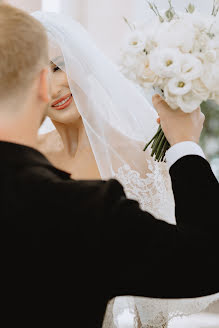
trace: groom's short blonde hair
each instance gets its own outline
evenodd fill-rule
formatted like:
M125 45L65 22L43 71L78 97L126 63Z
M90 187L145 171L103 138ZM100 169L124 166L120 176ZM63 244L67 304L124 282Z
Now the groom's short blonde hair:
M19 93L24 96L29 87L43 68L48 64L48 41L45 29L43 27L38 21L27 13L17 8L4 4L0 4L0 101L15 96Z

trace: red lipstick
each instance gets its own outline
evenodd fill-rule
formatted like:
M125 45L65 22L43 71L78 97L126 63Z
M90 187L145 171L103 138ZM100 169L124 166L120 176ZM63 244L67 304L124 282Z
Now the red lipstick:
M72 94L70 93L65 96L53 102L51 106L52 107L57 110L61 110L67 108L71 103L73 99ZM64 103L59 105L59 106L56 105L62 102L64 102ZM65 100L68 99L67 101Z

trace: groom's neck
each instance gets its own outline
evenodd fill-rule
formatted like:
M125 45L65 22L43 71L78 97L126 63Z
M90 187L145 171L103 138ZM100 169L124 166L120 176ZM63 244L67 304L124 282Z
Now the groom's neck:
M25 145L36 149L37 141L37 135L38 131L37 118L32 115L33 111L28 111L24 108L18 111L14 111L13 109L6 106L2 104L0 104L0 137L0 141L5 141ZM1 110L3 107L4 106L3 110Z

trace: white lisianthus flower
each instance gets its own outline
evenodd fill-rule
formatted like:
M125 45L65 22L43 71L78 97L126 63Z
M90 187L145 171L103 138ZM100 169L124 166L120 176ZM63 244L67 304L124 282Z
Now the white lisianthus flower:
M179 96L177 99L177 103L179 108L186 113L191 113L199 107L202 102L202 99L201 99L193 93L192 89L190 92L182 96Z
M163 49L157 48L157 49L151 52L149 56L150 67L153 72L157 75L164 78L170 78L175 76L179 74L181 69L181 54L179 50L177 49L167 48Z
M190 14L184 14L185 23L190 22L193 26L198 34L204 32L205 32L210 29L211 26L215 19L213 16L209 15L204 15L201 13L197 11L195 11L192 15Z
M212 23L212 27L211 30L210 30L213 36L213 37L210 41L210 45L212 49L219 49L219 16L217 16L213 24Z
M195 95L199 98L203 100L201 101L205 101L210 98L210 93L209 89L205 86L201 79L197 79L193 81L192 82L192 90L194 94Z
M195 36L195 31L191 22L187 22L185 23L183 18L181 19L174 19L170 22L166 22L162 23L158 32L156 36L156 41L160 48L177 48L186 53L192 50Z
M127 45L127 51L136 52L140 52L144 50L145 46L145 38L143 34L139 32L133 32L128 38L126 43Z
M205 63L204 67L204 71L202 76L201 79L205 86L212 92L218 90L219 84L219 62L217 61L214 63Z
M146 26L144 34L145 36L145 50L146 50L148 54L153 50L158 47L158 44L156 40L156 34L159 33L160 27L160 23L157 22L157 20L152 22L151 23L151 24Z
M182 55L182 61L181 59L182 65L181 70L181 74L180 76L185 80L193 80L199 78L202 74L202 65L201 61L194 56L190 54L186 54Z
M177 96L170 93L168 88L167 85L164 88L164 96L165 100L172 109L175 110L178 108L177 100Z
M192 82L184 79L180 77L175 77L171 79L170 79L167 85L168 89L170 93L177 96L181 96L186 94L191 90L192 86Z
M208 29L201 32L202 31L197 30L196 33L195 39L193 44L192 53L195 54L196 57L203 57L203 54L207 52L211 47L210 46L211 40L207 34Z

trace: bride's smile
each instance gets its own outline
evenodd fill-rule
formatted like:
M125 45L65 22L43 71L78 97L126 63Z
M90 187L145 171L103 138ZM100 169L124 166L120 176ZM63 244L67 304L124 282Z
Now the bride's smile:
M69 86L67 75L64 70L65 65L63 61L62 57L59 58L56 64L52 61L50 62L51 72L50 76L51 84L51 100L48 111L48 116L54 121L58 123L69 124L69 123L73 124L79 121L81 118L76 105Z
M54 102L53 102L51 106L57 110L61 110L66 108L72 103L73 97L72 99L72 94L69 94L59 99Z

